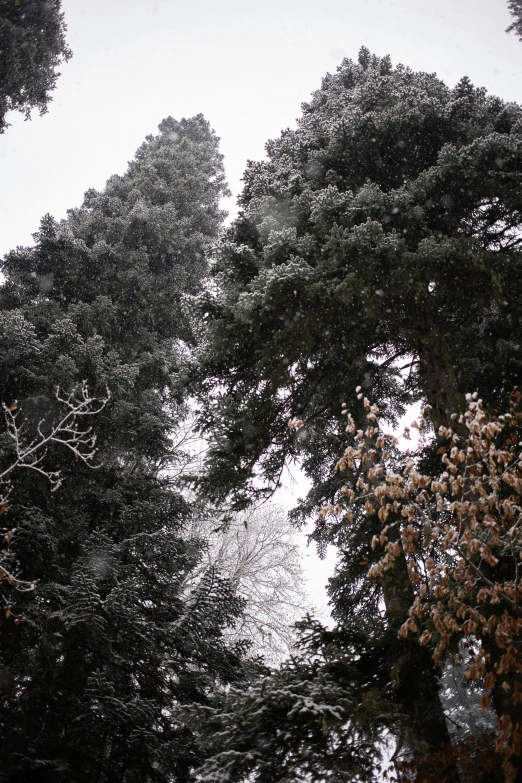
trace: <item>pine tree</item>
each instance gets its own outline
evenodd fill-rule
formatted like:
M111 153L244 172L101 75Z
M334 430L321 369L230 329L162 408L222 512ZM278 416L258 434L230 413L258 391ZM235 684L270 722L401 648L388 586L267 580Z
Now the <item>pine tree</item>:
M267 144L267 161L248 164L241 201L242 212L225 234L214 270L219 292L202 298L211 323L208 341L202 353L202 424L213 437L204 490L239 506L262 494L260 475L272 490L287 459L299 458L314 487L296 516L307 516L317 504L333 500L340 484L333 470L342 442L341 402L353 402L361 386L393 419L408 402L421 398L430 404L431 425L438 430L462 404L464 392L478 387L489 405L498 404L521 378L522 362L518 301L520 297L520 171L522 160L522 114L519 106L502 102L463 78L452 91L433 75L413 72L361 49L358 64L345 59L335 75L328 75L303 112L296 129ZM400 576L383 591L387 609L381 634L388 639L387 677L397 682L402 706L421 748L439 748L449 739L438 695L438 673L422 650L392 642L412 598ZM373 530L334 531L318 527L317 538L341 547L341 562L331 588L335 614L355 638L378 613L379 590L363 588ZM304 426L286 427L298 418Z
M393 706L376 698L375 683L368 683L360 666L360 655L347 651L338 631L327 631L309 618L299 625L300 637L296 654L276 671L257 674L246 687L234 688L214 699L210 705L188 707L184 712L188 721L201 736L210 756L195 774L210 783L241 782L268 783L292 783L311 780L324 780L330 783L374 781L383 754L378 744L379 732L394 725Z
M33 109L37 109L42 114L48 110L48 104L52 100L50 93L54 88L59 74L56 69L62 61L68 61L72 54L65 40L66 27L61 9L61 0L1 0L0 5L0 134L10 125L6 120L6 114L13 110L22 112L28 120Z
M507 28L506 32L515 32L519 39L522 40L522 4L521 0L508 0L508 8L513 19L511 25Z
M233 625L243 605L230 584L212 568L200 571L206 541L188 534L193 510L162 465L176 457L171 439L184 415L184 380L189 349L195 339L184 301L198 291L205 268L205 255L223 218L218 202L225 188L217 140L203 117L180 121L164 120L157 137L148 136L125 175L111 178L103 192L88 191L83 205L59 224L46 215L32 248L19 248L6 256L0 306L3 344L1 394L6 405L17 398L28 434L51 425L57 414L56 386L66 394L84 382L95 396L110 393L110 401L92 423L97 439L96 467L51 444L41 463L43 471L61 471L62 485L51 493L45 476L30 470L14 476L4 525L16 530L9 543L10 565L23 579L35 583L35 590L21 593L0 582L10 609L1 618L0 779L8 781L184 781L202 756L194 736L173 713L177 705L205 701L214 688L239 676L243 645L229 645L223 631ZM0 459L6 465L12 456L4 436Z

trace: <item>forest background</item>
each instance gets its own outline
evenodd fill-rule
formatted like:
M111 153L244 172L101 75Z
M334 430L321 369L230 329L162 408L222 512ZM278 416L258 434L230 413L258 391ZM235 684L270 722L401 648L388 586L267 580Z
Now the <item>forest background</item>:
M107 355L102 369L101 354L98 356L98 364L93 365L95 344L97 349L101 346L97 338L88 338L94 340L94 343L82 342L83 338L75 332L74 319L78 319L80 310L70 287L70 282L65 278L59 281L61 272L59 265L52 267L59 263L60 254L65 253L65 256L70 260L77 252L81 254L80 245L71 244L68 250L67 247L63 247L61 243L70 241L60 234L56 234L52 222L48 220L43 224L37 240L37 249L35 251L21 251L8 257L5 267L9 283L4 292L4 306L13 306L15 304L23 308L29 308L29 303L32 303L36 294L30 289L33 284L27 276L30 269L34 270L31 273L34 279L42 280L41 274L45 271L44 277L52 282L45 290L40 287L40 294L48 294L51 300L55 300L55 306L58 308L52 317L56 317L60 312L65 317L67 315L67 318L63 321L57 321L53 325L45 320L48 319L49 309L44 317L45 307L34 311L33 316L36 313L39 319L39 329L45 333L50 328L51 334L48 334L45 339L39 346L38 339L42 340L42 333L36 335L26 323L16 322L21 344L13 347L13 357L7 359L7 367L9 367L9 362L20 362L20 355L23 360L20 366L24 367L22 374L24 377L23 381L14 376L15 386L18 385L23 390L29 388L37 388L30 385L35 383L35 379L30 377L36 368L31 365L30 354L33 349L35 351L35 356L51 358L52 361L58 361L55 368L54 377L62 380L66 384L71 383L74 376L71 364L61 366L61 355L57 357L59 339L77 341L77 345L82 346L75 360L80 362L76 370L81 371L81 366L90 367L91 382L98 388L97 397L89 397L87 390L84 391L74 386L73 397L57 397L57 402L61 405L64 411L68 407L73 410L73 419L86 413L90 416L97 416L99 413L103 413L105 406L112 404L109 402L110 390L105 391L105 397L103 392L101 383L102 378L110 378L119 392L125 395L126 392L122 392L126 383L129 389L133 383L131 380L132 374L137 372L136 369L133 370L133 361L139 363L134 367L141 366L147 353L143 353L143 351L150 351L150 342L151 339L155 347L153 353L154 358L151 362L145 374L142 373L140 382L129 398L129 404L132 398L132 405L137 409L143 406L145 399L149 405L146 393L149 388L153 394L158 392L162 372L165 372L169 362L175 361L172 367L175 367L178 375L182 375L180 358L175 359L169 354L164 341L169 339L188 340L190 342L191 326L189 322L185 322L185 317L181 308L178 312L178 321L172 321L172 313L167 318L164 304L152 297L151 290L146 286L143 288L144 302L149 301L147 297L150 298L151 318L150 321L145 318L142 325L138 315L137 324L130 327L129 312L125 306L125 294L118 306L121 307L121 315L123 320L119 323L119 329L123 327L123 323L127 323L132 334L132 329L141 324L140 328L148 330L151 336L145 337L146 331L138 331L135 333L137 342L131 351L128 348L124 348L123 334L120 337L116 336L113 341L113 349L120 351L120 356L127 358L127 364L119 365L113 354ZM170 248L173 241L187 243L185 247L186 259L191 259L197 269L201 251L204 243L210 241L215 234L218 219L221 217L217 210L218 206L216 198L224 195L224 188L222 187L221 165L214 148L215 144L214 138L200 121L179 126L175 122L170 121L162 125L160 137L155 141L151 137L148 140L148 147L145 145L140 154L145 161L149 155L154 156L163 154L164 144L169 138L177 141L180 136L184 138L186 136L192 142L187 142L190 145L193 142L199 146L199 152L194 148L195 159L203 167L202 171L213 171L209 182L212 183L210 189L205 190L205 199L208 198L208 214L206 218L200 208L204 205L198 203L196 194L200 185L196 183L196 178L193 183L195 190L192 190L192 185L188 192L193 200L191 208L194 212L189 219L195 221L195 226L197 226L197 241L196 234L183 235L183 230L176 231L175 239L171 235L166 246L168 256L171 252ZM106 73L112 73L118 80L112 84L110 106L113 109L125 94L125 90L120 85L126 84L131 77L133 87L133 96L127 96L126 104L132 104L139 107L139 120L127 114L124 120L125 126L128 128L130 124L133 128L139 127L139 123L144 121L142 116L142 102L139 98L139 88L140 80L138 76L145 77L143 92L149 101L155 95L155 88L159 82L157 72L166 72L170 68L177 73L186 73L189 60L185 57L182 52L177 55L184 61L178 65L172 63L172 58L167 58L165 61L158 61L151 53L150 57L142 46L143 40L146 36L143 31L148 28L142 24L143 17L133 19L140 24L140 35L134 37L133 55L125 58L126 69L127 69L130 62L136 62L138 71L135 78L126 70L125 79L118 77L114 68L105 67L101 64L101 69L99 57L96 57L98 67L104 81L107 82ZM94 230L99 236L100 226L96 228L95 215L100 210L100 217L107 208L105 205L104 198L113 199L115 204L119 201L126 206L122 207L130 222L129 225L133 224L133 221L139 218L135 212L136 192L140 192L141 187L145 194L148 186L144 178L146 166L140 169L140 165L130 170L130 174L120 181L114 177L107 187L106 196L101 198L92 190L87 194L83 209L71 214L68 218L70 230L76 241L87 243L88 247ZM100 453L103 454L110 455L113 461L113 468L116 472L121 469L124 474L130 469L131 473L127 477L131 481L130 476L138 464L142 466L149 465L151 467L150 459L157 466L158 454L154 451L158 444L148 440L147 437L140 447L128 441L126 443L125 437L121 443L114 437L113 430L125 421L125 415L122 420L122 410L104 426L110 429L104 430L103 425L101 429L102 448ZM97 554L98 538L92 538L94 531L91 531L91 537L86 550L77 561L72 573L72 581L68 582L69 599L72 596L72 604L75 608L71 609L71 606L66 611L60 610L62 615L59 621L64 623L64 627L69 632L72 626L81 625L81 622L84 622L77 617L84 616L82 612L85 612L85 605L82 605L82 601L85 602L88 596L90 601L93 594L89 592L90 588L86 574L92 570L93 558L99 564L95 568L103 567L102 570L109 567L103 564L100 566L97 559L100 556ZM198 622L207 623L207 630L215 634L217 639L220 635L220 626L231 622L234 615L239 616L241 608L232 594L226 592L230 587L224 582L214 588L213 584L208 588L210 595L215 588L218 591L213 600L215 603L221 589L223 595L223 605L227 607L224 613L216 613L208 605L202 610L203 614ZM156 434L161 442L161 434L166 435L165 427L171 427L176 420L179 420L180 412L179 389L176 392L175 386L169 386L169 397L163 400L162 404L169 407L170 422L164 421L159 409L152 404L149 422L156 428ZM95 149L98 153L98 143L94 134L91 133L89 126L81 122L81 130L77 127L73 130L70 125L66 136L70 143L72 139L73 150L71 159L84 161L88 157L83 152L88 149ZM89 301L89 294L85 292L86 309L83 312L82 318L92 319L92 324L99 324L94 328L94 336L98 331L100 337L103 335L103 328L107 329L109 322L106 319L115 317L115 312L109 311L103 313L99 310L100 306L98 299L93 299L87 308L87 302ZM72 440L67 441L69 449L73 451L87 466L92 456L88 449L91 447L90 430L78 434L78 430L75 430L72 433L66 429L62 431L68 434ZM154 491L158 490L159 495L153 497L154 494L143 500L145 504L144 509L148 508L148 512L145 511L145 514L153 512L154 507L163 508L162 503L166 503L165 512L168 516L173 513L173 510L168 504L174 502L176 496L177 497L178 508L174 516L182 514L181 496L161 495L165 488L158 485ZM235 83L236 96L256 95L256 108L252 113L258 127L261 116L265 121L267 113L259 106L259 92L253 88L250 72L243 69L243 75L247 74L245 83ZM402 15L411 10L407 3L398 3L394 8L388 4L386 11L379 14L379 22L383 29L386 29L387 37L390 35L391 18L387 19L386 12L393 12L393 22L396 25L406 20ZM221 661L215 660L212 665L216 668L213 670L213 677L219 672L219 678L233 678L232 671L237 663L232 661L224 648L219 648L224 656ZM60 182L59 177L56 176L64 162L59 163L55 158L52 167L53 175L49 171L46 173L45 196L47 198L44 209L40 210L40 213L52 211L52 204L49 199L50 194L49 182ZM96 682L91 679L87 678L87 690L84 692L91 695L89 697L92 700L94 698L94 701L102 699L102 694L109 690L109 680L105 681L101 677ZM182 34L183 24L188 24L189 29L191 26L190 20L186 16L175 16L172 27L175 36L177 34L181 36L185 42L191 43L190 34ZM194 274L187 267L187 276L180 289L180 281L176 283L178 293L174 296L174 301L178 295L190 294L195 284L197 289L197 282L190 277ZM429 14L434 12L426 10L422 16L414 17L419 20L419 35L415 37L417 41L423 40L420 33L420 26L422 26L425 33L429 26L431 40L434 26L431 23L436 18L431 19ZM15 420L16 403L13 401L6 412L6 421L8 426L8 433L17 435L17 425ZM196 565L198 544L195 538L192 544L187 542L186 545L185 563L192 562L192 568ZM121 226L118 228L112 227L109 219L101 232L110 242L114 242L122 228ZM265 13L260 22L267 21L267 40L273 45L278 36L274 37L273 18ZM424 70L436 70L421 62L417 64L413 53L410 59L403 52L396 59L407 61L410 66ZM23 509L24 492L33 491L36 492L36 489L31 489L31 482L28 486L22 485L15 489L15 497L18 492L17 503L20 504L18 512L20 514L20 509ZM122 147L121 140L125 135L121 126L119 128L115 125L112 133L108 134L114 140L120 155ZM123 541L108 543L104 543L103 550L110 561L110 557L107 553L111 551L111 546L116 546L114 552L119 551L120 554L114 554L115 563L118 561L118 557L121 557L121 552L118 548L121 548ZM285 29L283 24L281 34L287 44L296 37L296 26L289 26ZM192 34L198 43L205 42L205 36L200 23L192 25ZM234 121L235 128L239 127L241 139L248 138L250 140L251 135L245 127L241 118L235 116ZM109 741L110 751L102 751L98 762L102 771L105 760L104 754L107 752L109 754L109 763L114 763L113 755L118 755ZM205 115L212 115L207 105L199 105L195 111L176 111L176 116L195 114L204 109ZM488 80L472 72L468 62L465 70L478 84L485 84L490 87L491 81L488 84ZM447 21L445 21L444 10L442 6L437 9L440 23L445 25L444 31L446 35L453 29L451 25L448 28ZM317 49L316 22L313 27L306 20L306 13L301 13L302 22L312 30L314 31L313 49ZM159 770L157 774L160 775L162 770L168 762L165 758L161 758L161 751L156 759L155 766L151 768ZM50 466L49 468L46 467L43 472L50 478L52 486L54 481L57 489L61 479L55 477ZM338 57L344 53L343 49L329 46L327 57ZM44 143L47 145L46 152L40 152L39 160L46 161L48 164L51 156L47 155L47 151L53 147L49 145L49 136ZM154 272L159 275L158 281L167 282L169 280L168 273L162 270L160 265ZM25 132L26 128L32 127L32 124L17 127L17 118L9 132L13 135L21 130ZM114 285L114 280L104 283L102 275L100 282L102 283L101 291L109 293ZM158 15L167 10L158 3L146 12ZM182 762L179 760L179 749L176 751L176 740L170 749L180 764L192 763L193 759L189 761L186 759ZM492 86L491 91L500 94L502 97L511 98L507 95L506 79L501 90ZM206 577L199 574L200 581L197 580L194 583L193 595L197 595L197 591L200 589ZM250 24L255 18L249 15L248 20L244 18L241 20L241 15L234 13L235 25L242 21ZM191 99L197 94L198 87L194 85L189 87L186 79L182 80L190 92ZM29 244L29 238L16 239L14 242L8 240L10 248L17 244ZM277 73L289 72L288 63L278 63ZM277 120L278 128L273 130L276 132L263 133L263 140L276 134L283 123ZM451 78L439 66L437 68L440 75L445 76L447 81L452 83L457 80ZM9 205L16 205L16 190L10 191ZM151 473L148 478L152 481L147 491L150 492L155 480L159 478L157 472L156 474ZM134 720L139 724L140 720L143 722L143 715L141 717L133 713L132 716L129 713L128 720ZM131 464L129 455L134 452L141 455L138 457L138 462ZM210 66L204 68L204 75L208 90ZM104 719L107 719L110 711L107 704L101 708ZM466 29L472 29L475 17L471 15L467 16L468 25ZM49 661L38 670L38 664L34 671L40 671L40 676L45 675L46 666L49 667ZM27 187L29 187L28 180L25 180L24 189L25 190L25 213L27 214ZM152 608L147 605L146 591L142 596L141 605L145 609ZM180 552L177 553L173 562L176 562L176 569L179 571L180 566ZM60 214L63 214L63 206L56 205L55 216L60 217ZM497 64L493 70L498 77L505 76ZM204 46L205 54L214 56L212 52L212 46ZM140 277L139 252L135 259L138 266L136 267L136 273ZM15 753L20 753L20 748L23 746L23 739L18 735L18 749ZM187 615L182 612L174 623L181 623ZM82 525L86 524L80 513L76 523L79 524L82 530ZM118 58L121 57L121 47L108 46L109 53L113 47L117 50ZM56 597L52 597L52 589L46 600L50 601L50 606L54 600L60 600ZM40 650L38 655L43 655L44 651L40 643L36 644L35 650ZM167 236L169 231L168 224L164 224L164 228L167 233L160 241L167 241ZM120 41L121 32L111 37L112 44L116 40ZM282 92L280 88L277 94L274 85L272 85L272 104L274 103L273 96ZM85 95L82 96L82 104L91 104L91 101ZM153 559L158 557L158 552L149 552L153 562L160 562ZM483 10L488 4L481 5L482 13L480 14L481 21L486 18ZM235 150L241 149L241 145L237 142L237 136L233 143ZM193 598L188 601L196 601L192 605L197 608L201 605L198 603L199 599ZM146 533L143 530L135 535L152 535L149 528ZM488 45L491 39L491 23L488 25ZM220 35L218 39L220 47L227 45ZM393 55L395 50L387 42L386 48ZM33 188L35 193L35 200L30 199L31 207L37 200L36 187ZM374 50L380 48L369 39L368 42ZM210 14L205 14L206 24L212 21ZM164 32L169 30L169 24L160 25ZM163 534L163 528L156 528L155 535ZM115 157L110 159L112 160L110 171L115 169ZM100 748L106 747L99 736L95 741L100 742ZM66 146L62 144L60 149L60 156L65 152ZM18 178L16 179L19 184L23 179L18 168ZM216 94L216 85L211 80L212 92ZM34 764L40 764L42 762L44 767L48 762L32 760ZM264 28L258 23L256 28L257 34ZM52 116L52 113L47 117L38 119L37 122L45 121ZM44 463L36 462L30 467L37 468ZM208 668L209 659L199 665ZM349 20L353 27L355 21L352 13ZM289 50L292 50L291 46L287 46L284 50L287 57ZM25 615L18 616L17 620L25 622ZM107 138L107 123L103 129L105 139ZM122 763L128 767L130 762L128 757ZM248 35L241 35L240 40L248 40ZM71 203L75 203L75 199L68 199L67 208ZM9 222L13 228L17 225L14 219ZM75 45L73 39L68 39L74 50ZM213 79L216 78L216 69L212 68ZM125 232L120 236L125 246ZM162 667L161 659L158 659L158 666L160 671ZM248 155L246 157L260 158L261 155ZM117 20L120 26L123 17L120 15ZM153 27L158 24L158 17L156 15ZM300 46L302 44L304 36L298 38ZM59 100L52 108L60 108ZM69 647L69 654L78 642L77 639L72 648ZM24 681L21 669L19 682ZM157 683L149 686L154 689L159 687ZM117 5L109 7L112 14ZM61 124L62 130L67 124L63 122L63 115ZM12 377L14 364L8 372ZM179 683L174 683L178 691L178 698L179 698ZM87 483L83 486L86 487L93 483L86 479ZM234 653L240 657L240 647ZM100 158L98 154L95 157L100 166ZM83 83L78 79L75 83L76 86ZM100 178L106 180L107 171ZM32 413L28 405L29 421ZM483 66L484 60L488 58L481 57L481 65ZM15 160L16 156L10 155L10 161ZM132 557L140 556L133 550ZM246 101L242 100L240 102L242 105L248 105ZM206 169L205 166L212 164L211 170ZM50 273L48 268L50 264L54 271ZM179 161L182 168L187 162ZM295 67L295 57L292 56L293 67ZM65 192L62 187L60 195L61 198ZM505 23L510 23L506 13ZM503 39L503 48L505 54L505 38ZM94 12L92 6L89 9L89 14ZM495 20L497 19L497 7L495 8ZM207 163L203 159L205 155L208 155ZM68 177L69 184L75 178ZM95 263L94 255L89 263ZM120 121L122 121L123 113L120 111ZM216 27L211 27L215 36ZM178 599L183 595L183 591L178 594ZM156 49L160 49L155 38ZM22 210L18 207L18 214L22 214ZM121 281L125 285L125 274ZM412 29L411 23L408 34L410 35ZM103 533L98 533L97 536L101 536L103 541ZM110 531L107 530L104 533L110 536ZM128 584L125 589L132 591ZM148 639L147 644L153 643L151 639ZM57 324L62 324L57 332ZM197 48L191 45L192 52ZM92 177L92 164L89 171ZM183 549L181 542L178 542L177 546L180 546ZM66 443L63 439L56 442ZM76 202L79 203L81 199L77 197ZM116 639L119 645L122 639ZM153 710L152 701L149 709ZM105 596L103 603L109 599ZM141 741L147 743L143 736ZM420 5L415 6L418 12ZM63 578L63 574L59 577L58 581ZM61 662L59 655L56 661ZM9 214L8 209L5 210L6 215ZM42 524L42 520L38 520L38 524ZM128 570L128 562L124 562ZM97 70L90 66L91 71ZM162 112L166 115L171 111ZM162 316L166 320L163 322L161 321ZM10 544L11 538L5 543ZM178 54L180 48L175 48ZM89 138L89 142L86 142L86 136ZM99 186L101 183L91 183ZM167 274L167 277L161 277L161 275ZM198 610L193 615L198 616ZM167 698L165 693L163 693L163 698ZM251 45L249 54L252 55ZM32 412L33 416L38 407ZM293 79L290 80L295 85L295 81ZM103 288L103 285L109 286L108 288ZM168 565L161 564L168 569ZM114 566L114 573L118 569ZM190 682L191 675L187 675ZM459 7L459 12L462 11L462 7ZM223 106L223 101L220 101L220 105ZM157 318L160 318L159 327ZM24 355L22 348L27 352ZM17 351L22 351L21 354L17 354ZM194 631L197 637L197 628ZM127 19L132 19L132 14ZM319 72L324 72L324 67ZM23 134L18 136L23 139ZM22 344L24 342L27 344L24 347ZM86 508L82 513L87 513ZM364 62L364 54L361 62ZM153 68L147 72L147 68ZM226 112L230 118L230 112ZM144 281L140 281L140 287ZM25 388L24 384L30 384ZM6 506L8 497L6 494ZM15 551L16 551L16 539L15 539ZM125 620L122 618L122 622L125 624ZM209 672L205 672L208 678ZM274 65L273 59L270 64ZM26 316L29 311L25 310ZM34 660L31 665L35 666ZM367 13L371 10L365 9ZM147 561L143 560L142 565ZM10 611L7 620L12 612ZM193 684L190 687L197 687ZM126 773L123 773L123 780ZM236 10L231 8L231 12ZM69 25L72 23L68 19ZM122 252L121 247L118 252ZM76 327L81 322L78 321ZM299 430L299 425L295 427ZM137 491L136 486L133 491ZM64 98L63 105L66 103ZM132 395L139 394L137 397ZM422 55L425 56L425 50ZM39 372L42 372L42 369L39 369ZM167 506L171 509L168 511ZM49 650L45 654L49 654ZM59 93L56 93L57 98ZM101 125L97 122L96 125ZM131 259L132 253L129 256ZM19 586L22 588L22 583ZM79 612L79 615L74 613ZM119 632L124 634L124 631ZM59 632L56 634L59 637ZM71 714L74 715L74 711Z

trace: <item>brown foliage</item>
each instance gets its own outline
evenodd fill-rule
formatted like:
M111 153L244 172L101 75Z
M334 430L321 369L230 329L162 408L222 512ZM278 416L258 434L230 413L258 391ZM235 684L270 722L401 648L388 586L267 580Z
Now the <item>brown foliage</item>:
M504 773L498 762L498 756L495 750L495 738L489 734L485 734L478 738L469 736L460 740L437 753L426 756L420 765L416 762L407 761L398 763L388 772L387 779L390 783L486 783L501 783L504 779Z
M399 636L417 635L421 645L430 645L436 663L449 658L464 639L469 645L469 664L464 676L480 683L483 689L481 704L485 710L492 704L498 716L495 746L507 782L514 780L521 767L522 739L522 477L521 435L522 414L517 410L521 395L514 389L508 414L488 416L476 394L466 396L468 407L463 416L452 415L453 427L439 427L440 468L428 475L419 468L421 452L408 453L396 468L391 466L391 454L398 441L381 430L378 408L364 398L367 430L357 430L349 413L347 430L354 438L337 465L338 472L349 469L355 479L341 489L342 502L321 510L320 515L343 515L347 524L352 524L355 516L376 514L381 524L381 533L373 538L372 547L384 553L369 569L369 578L384 583L387 573L406 558L408 573L415 597L407 618L400 629Z

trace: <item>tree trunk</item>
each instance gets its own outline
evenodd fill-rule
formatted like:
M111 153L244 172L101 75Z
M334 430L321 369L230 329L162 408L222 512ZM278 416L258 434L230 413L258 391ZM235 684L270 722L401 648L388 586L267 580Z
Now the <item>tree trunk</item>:
M397 684L397 697L402 709L408 716L408 731L407 742L414 757L416 765L421 764L426 755L434 754L449 746L451 742L439 693L439 676L429 650L420 646L416 638L410 637L400 641L402 648L393 671ZM390 629L397 632L408 616L408 611L415 599L404 556L397 558L395 568L384 573L383 590L386 614ZM451 770L452 777L456 779L455 770Z
M522 726L522 704L513 702L513 694L515 690L515 685L522 686L522 673L513 671L502 674L497 674L497 668L506 650L499 647L494 635L483 636L482 644L486 653L486 670L495 673L496 680L491 692L493 707L499 720L505 715L510 719L513 726ZM517 771L515 783L522 783L522 750L519 739L515 744L515 753L510 760ZM520 649L522 642L520 638L514 640L514 644L517 649L517 659L520 660Z
M464 396L459 390L455 370L444 335L435 330L427 333L420 341L418 345L418 352L420 367L420 374L423 381L423 389L428 403L431 407L430 415L436 434L440 426L451 427L455 428L455 423L451 418L451 414L461 411L463 406Z

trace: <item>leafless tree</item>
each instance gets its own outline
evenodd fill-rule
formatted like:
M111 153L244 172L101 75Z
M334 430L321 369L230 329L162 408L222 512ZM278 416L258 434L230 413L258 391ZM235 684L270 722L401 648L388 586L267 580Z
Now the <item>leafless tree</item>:
M216 515L202 513L189 529L188 534L200 537L208 543L205 557L198 572L191 575L189 588L211 567L232 581L241 597L245 599L245 610L236 627L229 631L230 641L246 639L252 643L250 653L263 655L268 664L276 665L288 655L294 640L293 624L312 608L313 603L307 593L298 533L288 521L286 509L279 504L271 504L235 515L224 524L216 520ZM198 431L189 404L186 418L178 427L172 438L172 448L156 467L179 486L188 478L183 489L185 495L194 500L190 478L200 474L203 468L203 457L209 445Z
M306 589L297 534L288 521L286 511L282 506L274 504L238 515L223 529L215 530L215 519L212 525L207 521L197 523L195 532L209 540L205 566L213 566L234 583L240 596L246 600L245 612L231 635L235 639L246 638L252 642L251 652L263 655L269 664L277 664L287 655L293 644L293 624L311 609L311 602Z

